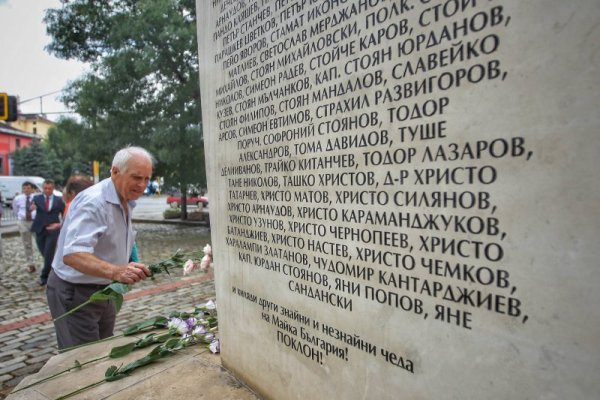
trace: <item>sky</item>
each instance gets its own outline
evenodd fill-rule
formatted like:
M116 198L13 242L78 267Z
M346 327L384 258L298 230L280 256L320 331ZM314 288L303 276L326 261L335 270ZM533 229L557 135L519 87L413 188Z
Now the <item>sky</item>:
M62 114L51 114L55 112L68 111L59 100L60 93L47 94L60 91L65 88L68 82L74 80L83 74L86 69L85 64L75 61L68 61L56 58L43 49L52 40L47 36L43 18L47 8L57 8L61 6L60 0L0 0L0 92L18 96L23 103L20 106L20 113L47 113L47 118L56 121ZM40 96L44 96L40 105ZM36 98L30 102L25 100Z

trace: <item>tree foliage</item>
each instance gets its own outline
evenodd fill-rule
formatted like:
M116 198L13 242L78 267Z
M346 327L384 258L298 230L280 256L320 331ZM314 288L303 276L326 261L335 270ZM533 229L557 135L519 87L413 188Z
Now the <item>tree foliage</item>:
M63 182L65 178L61 166L62 165L55 153L46 148L41 143L36 141L29 146L20 149L12 153L13 161L13 171L14 175L23 176L39 176L47 179L49 178L54 180L59 184Z
M80 126L65 124L56 132L56 141L63 141L61 129L80 136L85 140L76 140L82 147L66 151L109 163L116 150L129 144L142 146L153 152L159 162L154 174L167 177L171 183L185 185L191 183L206 185L201 124L195 8L194 0L117 0L113 1L73 0L64 2L61 8L48 10L45 19L47 30L53 39L47 50L63 59L76 59L90 64L90 71L70 84L63 98L64 102L82 117Z
M56 155L61 162L62 170L62 175L67 178L72 175L92 175L91 161L94 157L96 152L91 140L92 136L90 131L81 123L71 118L61 118L54 127L50 128L44 144L48 151Z

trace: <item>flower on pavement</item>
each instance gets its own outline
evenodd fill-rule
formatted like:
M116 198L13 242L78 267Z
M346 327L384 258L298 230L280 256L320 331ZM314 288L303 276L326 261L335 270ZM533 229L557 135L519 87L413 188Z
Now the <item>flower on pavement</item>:
M212 263L212 249L209 243L203 249L204 255L200 263L200 270L204 272L206 272L210 267Z
M199 265L192 260L190 259L188 259L185 263L183 267L183 274L185 275L189 274L198 268Z
M210 266L211 262L211 260L210 256L206 255L202 258L202 259L200 263L200 270L204 272L208 270Z
M206 303L205 307L209 310L213 310L217 308L215 301L211 300L210 300Z
M219 353L220 351L220 343L219 339L215 339L210 343L209 347L210 351L214 354Z
M204 325L198 325L193 329L192 334L195 338L202 338L206 332L206 327L205 329Z
M209 332L204 335L204 340L207 342L212 342L215 338L215 334L211 332Z
M198 321L195 317L191 317L185 320L188 328L188 331L193 330L196 326L198 322Z
M170 319L167 326L169 330L171 333L175 333L182 336L187 334L189 330L188 324L183 320L179 318L175 317Z

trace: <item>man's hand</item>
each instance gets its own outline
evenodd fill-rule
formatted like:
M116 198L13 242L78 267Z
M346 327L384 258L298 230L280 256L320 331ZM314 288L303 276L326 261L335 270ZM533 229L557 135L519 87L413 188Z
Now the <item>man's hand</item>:
M57 230L61 228L61 223L53 223L46 226L46 230L50 231Z
M64 255L63 262L67 265L75 269L84 274L103 278L128 284L133 284L151 275L150 271L146 265L140 263L132 262L127 265L115 265L102 260L90 253L81 252Z
M150 276L150 272L147 266L143 264L135 262L130 262L127 266L121 267L114 272L113 280L121 282L127 284L133 284L145 279Z

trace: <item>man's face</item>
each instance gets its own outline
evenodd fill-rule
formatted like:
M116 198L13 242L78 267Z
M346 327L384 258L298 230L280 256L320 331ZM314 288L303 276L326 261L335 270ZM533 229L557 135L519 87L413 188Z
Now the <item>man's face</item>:
M48 183L44 183L43 186L43 194L47 196L51 196L53 194L54 186L55 188L54 184Z
M32 189L31 186L27 185L23 185L22 188L22 193L28 196L32 193Z
M134 156L129 162L128 168L124 172L113 166L111 173L112 178L118 193L121 199L126 201L133 200L137 200L143 193L152 174L152 163L145 158L140 156Z

